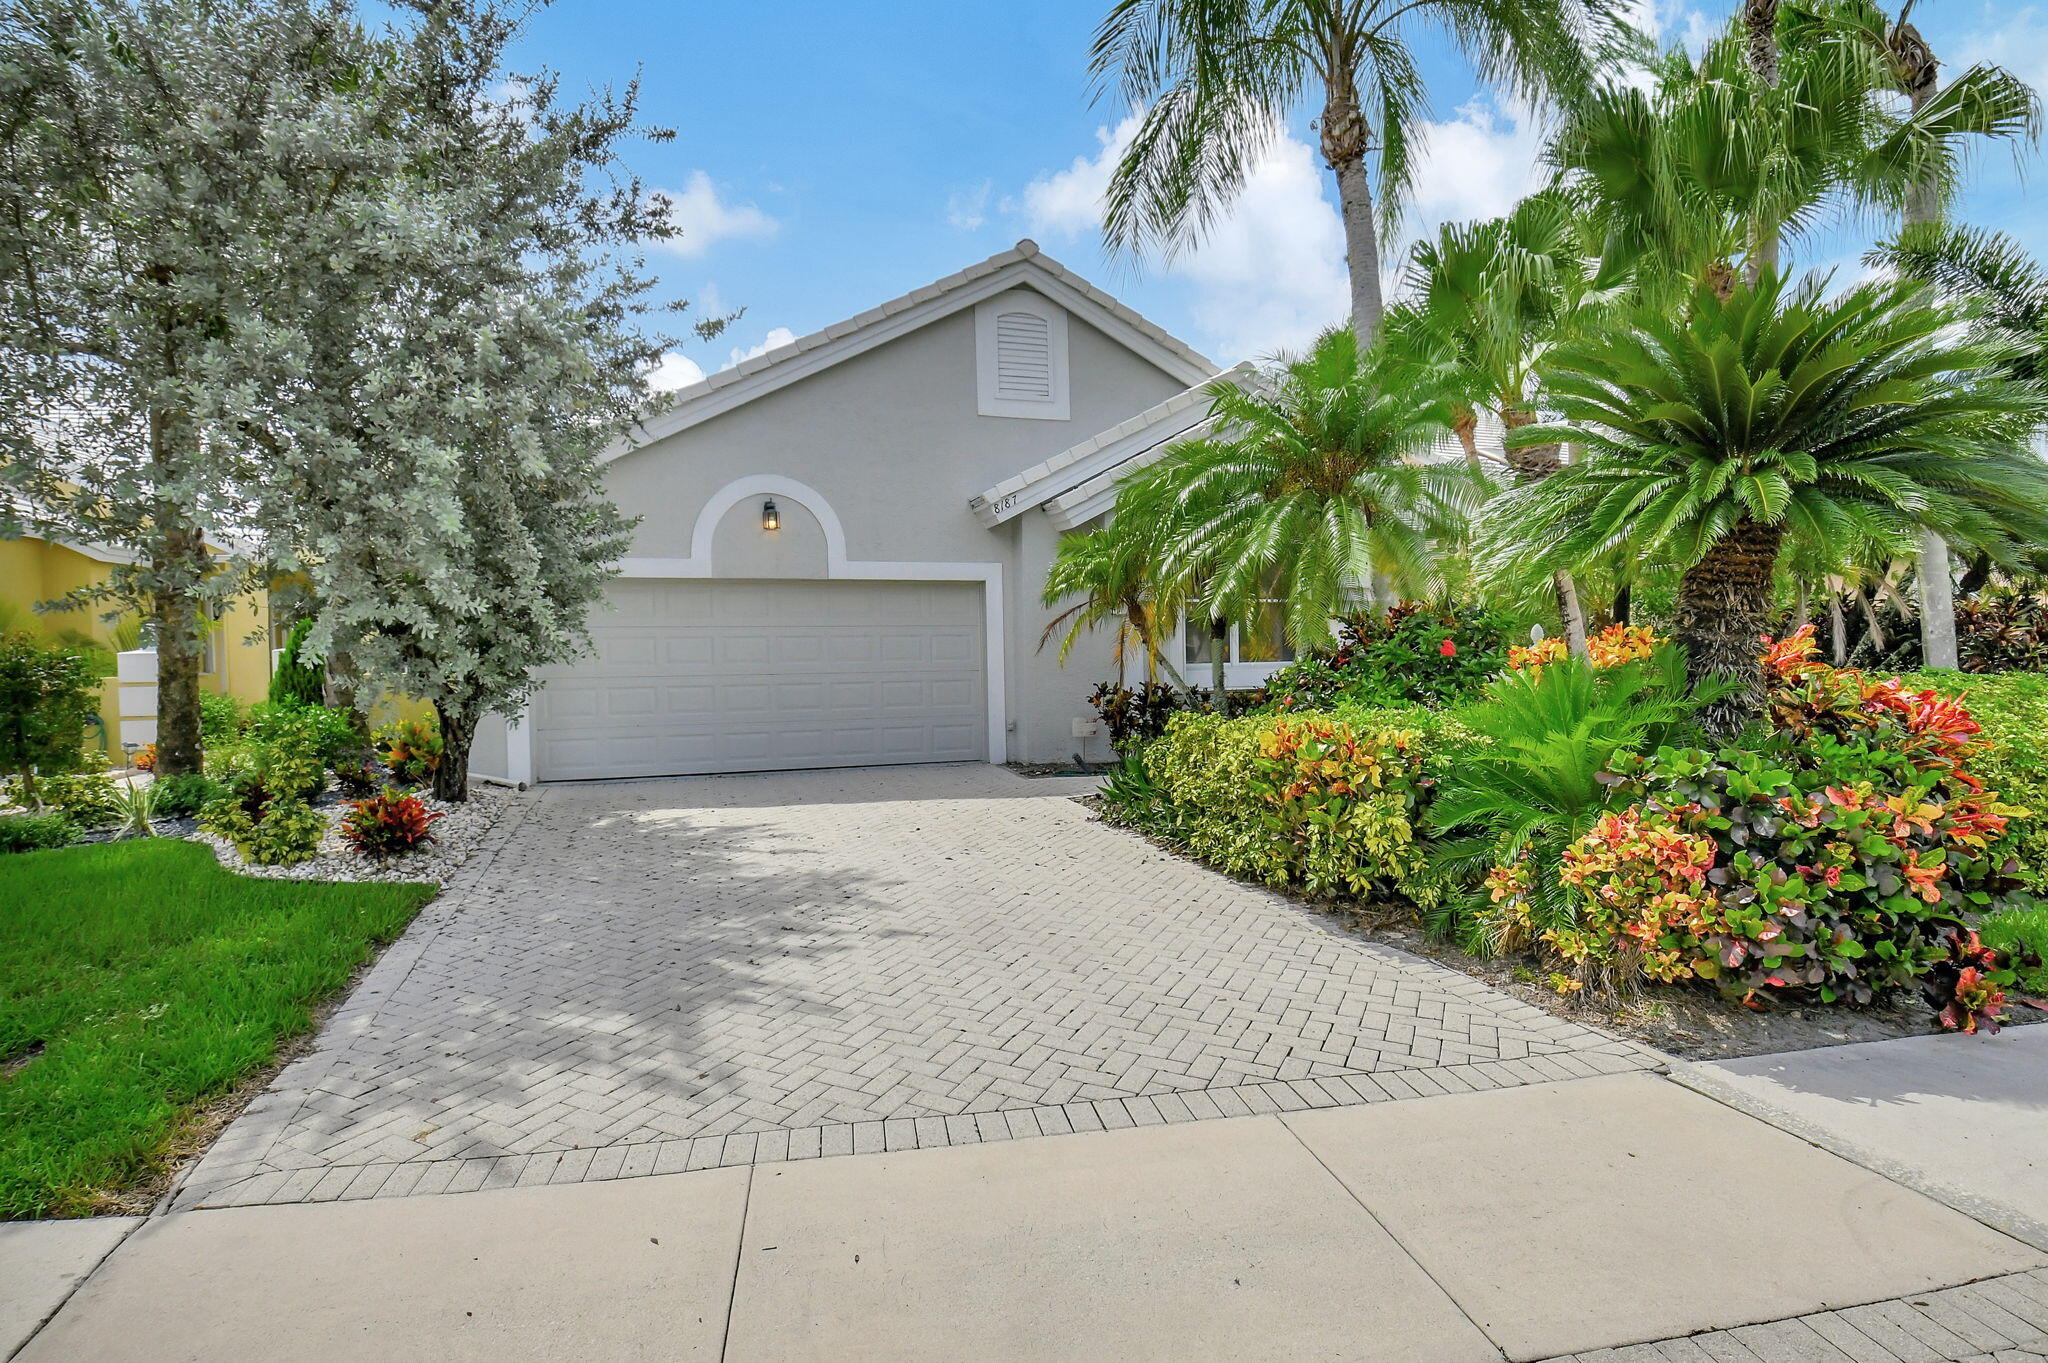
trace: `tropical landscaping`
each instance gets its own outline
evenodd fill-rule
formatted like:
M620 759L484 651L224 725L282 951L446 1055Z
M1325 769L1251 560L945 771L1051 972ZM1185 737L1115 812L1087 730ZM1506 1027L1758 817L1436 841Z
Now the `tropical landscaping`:
M1123 761L1102 791L1103 812L1233 874L1328 899L1401 903L1432 936L1476 956L1521 961L1559 994L1610 1005L1656 991L1713 989L1738 1006L1864 1006L1921 993L1940 1028L1993 1028L2040 979L2048 689L2039 671L2048 572L2040 272L2012 242L1943 219L1971 145L2031 139L2039 117L2033 92L1998 68L1974 66L1947 83L1908 17L1850 2L1746 6L1702 52L1645 53L1643 81L1593 81L1569 50L1522 42L1511 74L1556 107L1550 186L1500 219L1452 226L1410 250L1394 302L1382 304L1372 223L1401 202L1399 68L1349 8L1169 6L1178 24L1106 27L1098 61L1161 100L1116 174L1106 216L1112 236L1192 230L1232 193L1257 127L1214 112L1235 99L1278 110L1323 83L1325 148L1356 236L1352 323L1246 381L1215 384L1210 422L1121 484L1113 516L1065 541L1044 593L1067 626L1115 629L1127 675L1094 697ZM1821 217L1848 211L1882 224L1862 280L1796 270L1802 238ZM1278 625L1294 657L1255 692L1227 689L1221 642L1234 631ZM1367 75L1388 113L1376 176L1332 130L1360 125ZM1537 7L1562 30L1626 45L1600 11ZM1207 636L1208 678L1185 676L1183 642ZM1474 21L1473 42L1521 37Z

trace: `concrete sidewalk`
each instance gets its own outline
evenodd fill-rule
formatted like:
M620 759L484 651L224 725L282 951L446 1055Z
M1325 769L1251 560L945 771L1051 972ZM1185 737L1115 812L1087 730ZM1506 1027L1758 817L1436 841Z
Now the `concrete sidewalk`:
M20 1355L25 1360L455 1359L998 1360L1533 1360L1872 1303L2041 1268L2048 1255L1781 1131L1659 1077L1637 1074L1383 1104L475 1194L170 1213L133 1233Z
M1677 1079L2048 1250L2048 1024L2007 1029L1996 1036L1934 1035L1680 1067Z

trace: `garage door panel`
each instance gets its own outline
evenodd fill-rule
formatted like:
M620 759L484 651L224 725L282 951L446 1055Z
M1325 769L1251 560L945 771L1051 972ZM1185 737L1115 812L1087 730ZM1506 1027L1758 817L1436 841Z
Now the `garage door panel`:
M547 683L534 704L536 753L541 779L674 774L882 763L986 759L988 733L980 584L957 583L664 581L648 579L613 584L614 610L593 621L595 659L542 674Z

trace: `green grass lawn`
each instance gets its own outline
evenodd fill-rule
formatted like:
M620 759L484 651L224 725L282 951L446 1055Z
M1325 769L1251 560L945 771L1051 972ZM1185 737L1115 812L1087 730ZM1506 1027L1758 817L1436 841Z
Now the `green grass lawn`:
M275 1058L282 1043L310 1028L314 1010L384 943L394 939L435 891L426 885L307 883L246 878L223 870L204 846L177 840L145 840L0 856L0 1201L0 1219L84 1215L105 1208L109 1196L155 1177L193 1113Z
M2048 964L2032 964L2027 958L2048 958L2048 906L2008 910L1988 917L1980 925L1980 934L1985 943L2018 958L2016 987L2019 993L2034 997L2048 997Z

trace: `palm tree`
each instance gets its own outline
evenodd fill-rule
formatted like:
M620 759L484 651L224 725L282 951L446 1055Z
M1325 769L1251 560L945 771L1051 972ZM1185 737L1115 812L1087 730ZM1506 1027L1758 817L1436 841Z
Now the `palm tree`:
M1788 535L1883 544L1909 556L1923 527L1979 547L2003 562L2048 533L2048 469L2026 444L2048 413L2048 397L1989 370L1996 354L1958 330L1954 311L1932 302L1912 280L1865 285L1826 300L1819 279L1792 286L1767 270L1754 286L1698 289L1680 320L1657 308L1641 308L1604 334L1569 342L1554 352L1544 374L1546 401L1562 419L1522 429L1515 441L1570 440L1586 457L1543 482L1505 495L1490 553L1525 554L1567 567L1627 543L1638 556L1670 560L1681 572L1676 628L1695 682L1722 676L1741 686L1709 706L1703 719L1717 735L1733 734L1756 713L1763 688L1757 646L1770 623L1774 573Z
M1893 21L1871 0L1839 0L1818 16L1818 22L1844 34L1870 56L1880 89L1905 97L1920 134L1891 150L1910 180L1902 208L1902 231L1909 232L1939 221L1954 184L1961 142L1975 136L2033 140L2039 121L2038 101L2027 84L2001 68L1973 65L1945 89L1939 85L1939 62L1910 17L1916 0L1906 0ZM1927 666L1952 668L1958 665L1954 604L1948 548L1938 535L1924 532L1918 566L1922 652Z
M1063 536L1049 569L1042 594L1043 604L1050 607L1078 598L1046 624L1039 647L1060 635L1058 661L1064 665L1080 635L1107 623L1115 623L1114 655L1121 680L1133 650L1143 659L1148 679L1156 667L1179 691L1189 690L1164 645L1177 617L1179 605L1161 592L1170 592L1172 584L1155 571L1155 538L1132 520L1115 522Z
M1119 248L1179 248L1197 239L1236 194L1297 103L1320 94L1320 150L1337 180L1352 298L1351 326L1370 346L1383 314L1379 256L1409 185L1414 124L1426 113L1426 91L1408 39L1416 25L1431 25L1450 38L1486 81L1532 101L1576 99L1593 84L1590 49L1612 41L1622 0L1116 0L1094 37L1090 67L1097 80L1145 109L1140 128L1112 177L1105 209L1105 234Z
M1332 643L1331 619L1356 604L1360 586L1378 579L1419 594L1430 578L1432 541L1470 502L1474 483L1462 467L1417 460L1443 429L1450 413L1436 393L1438 377L1386 351L1362 352L1355 333L1338 328L1323 335L1307 355L1282 366L1263 385L1211 387L1213 434L1181 442L1119 489L1116 519L1166 528L1160 539L1159 567L1168 580L1185 584L1184 599L1214 622L1242 620L1259 604L1277 605L1285 635L1299 649Z
M1467 224L1445 224L1434 241L1419 242L1411 251L1407 277L1409 299L1389 310L1385 342L1424 361L1444 365L1454 397L1453 424L1474 470L1482 466L1475 438L1476 410L1491 411L1509 433L1537 420L1535 373L1543 357L1559 339L1590 324L1617 294L1616 281L1597 277L1588 254L1583 221L1563 195L1546 192L1523 200L1509 216ZM1523 483L1542 480L1564 465L1560 445L1508 446L1504 461ZM1572 651L1584 656L1586 628L1573 575L1559 570L1550 583Z

